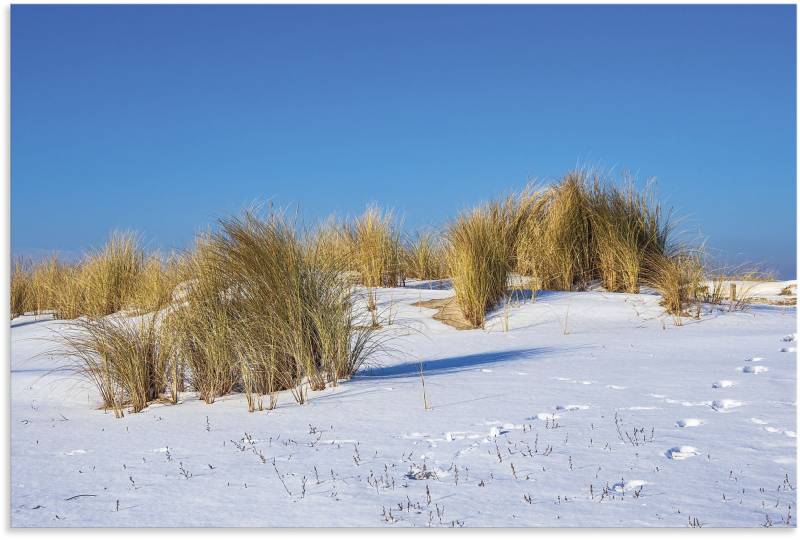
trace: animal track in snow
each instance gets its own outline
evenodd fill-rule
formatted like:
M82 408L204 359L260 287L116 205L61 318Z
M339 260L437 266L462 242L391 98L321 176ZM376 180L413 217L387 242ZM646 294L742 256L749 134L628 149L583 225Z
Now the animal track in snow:
M698 455L699 453L695 447L689 446L681 446L677 447L673 447L669 449L665 452L665 456L669 459L676 460L682 460Z
M676 422L676 426L681 428L690 427L696 427L701 425L705 422L703 420L695 418L687 418L685 419L681 419Z
M732 399L722 399L720 400L715 400L711 403L711 407L715 410L719 412L725 412L743 405L744 404L740 401Z
M730 380L722 380L712 383L712 388L717 388L715 389L724 388L730 388L735 386L734 382Z
M760 365L752 366L754 365L748 365L740 368L743 373L753 374L757 374L764 373L769 371L768 367Z

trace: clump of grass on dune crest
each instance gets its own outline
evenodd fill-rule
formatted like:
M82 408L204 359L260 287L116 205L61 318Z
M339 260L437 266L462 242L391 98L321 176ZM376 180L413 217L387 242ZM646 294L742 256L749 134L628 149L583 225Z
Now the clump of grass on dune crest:
M35 310L32 282L32 278L28 262L20 258L16 258L13 262L13 266L11 271L10 292L10 315L12 319L16 317Z
M174 289L181 280L181 260L174 254L164 259L159 253L153 253L145 259L126 304L130 307L146 312L155 311L165 307L170 303Z
M236 316L226 294L228 288L217 271L207 241L200 239L195 252L186 264L192 277L181 304L174 307L164 317L164 333L175 352L177 363L186 367L189 384L207 404L213 403L217 398L230 392L236 383L239 370L237 352L233 338L233 334L236 324ZM184 373L179 367L176 372Z
M353 261L364 286L370 288L386 286L392 287L398 285L402 279L400 235L392 211L382 211L378 206L371 206L348 227L349 240L352 247Z
M650 260L658 261L667 252L670 227L668 218L664 217L649 188L639 192L631 185L621 188L611 184L602 184L596 179L591 193L590 216L592 247L597 275L607 290L638 293L641 275Z
M164 341L159 339L159 331L154 316L135 320L113 316L99 319L79 319L70 323L71 328L62 334L63 342L66 346L66 352L72 360L74 369L89 379L97 388L103 401L104 408L113 410L117 417L124 416L124 407L129 407L132 412L140 412L152 401L158 399L166 389L170 353L163 345Z
M517 250L519 271L534 278L534 286L538 288L561 290L585 289L592 281L599 280L605 289L614 292L638 292L642 274L649 259L666 252L671 229L668 217L664 216L649 187L638 192L629 181L623 188L615 185L599 173L579 170L567 174L560 182L546 189L531 193L532 208L519 239Z
M72 269L67 265L61 263L56 255L51 256L33 266L31 270L31 275L30 292L32 296L32 301L33 310L38 314L57 308L58 298L67 279L67 274Z
M313 257L320 266L341 272L354 271L353 254L354 249L346 223L332 216L318 226L312 233L304 238L305 251L308 255Z
M89 253L82 264L78 278L83 292L83 306L78 311L83 314L96 317L114 313L126 307L133 297L144 266L144 253L138 245L138 240L134 234L125 232L114 232L109 238L105 246L100 250Z
M441 240L434 233L426 232L417 235L404 251L404 267L406 276L422 280L439 279L445 277L447 273L444 250Z
M689 310L697 301L701 293L701 285L704 273L701 256L696 252L683 248L674 248L668 253L655 253L648 255L646 262L646 269L643 276L643 281L657 290L662 298L661 303L665 310L675 318L676 324L680 324L681 317L689 315Z
M529 218L525 222L516 247L519 260L518 265L520 272L533 276L535 288L558 290L568 290L585 287L591 277L592 262L590 244L589 198L585 188L584 175L578 172L569 174L557 185L542 191L536 191L529 195L531 207Z
M222 220L218 231L211 234L195 258L196 272L184 304L173 311L167 319L179 354L187 363L191 385L212 401L213 397L239 387L247 394L249 410L261 409L264 395L269 395L272 407L276 391L289 389L299 403L306 400L308 388L318 390L351 376L372 351L371 329L356 325L353 291L337 270L330 267L325 254L318 255L298 239L293 227L276 213L262 220L250 211L242 217Z
M457 301L466 320L476 328L483 324L486 312L496 306L506 293L508 276L514 262L514 248L518 234L526 220L529 209L527 200L510 197L501 203L495 202L462 214L450 225L446 236L447 244L446 253L447 267L452 278Z

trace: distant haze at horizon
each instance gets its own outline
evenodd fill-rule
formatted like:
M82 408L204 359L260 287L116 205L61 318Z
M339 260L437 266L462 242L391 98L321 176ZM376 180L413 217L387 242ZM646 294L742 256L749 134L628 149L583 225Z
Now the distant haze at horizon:
M520 188L535 178L552 181L578 165L632 172L641 186L654 175L660 202L675 209L679 230L688 238L706 237L711 253L726 264L758 263L786 279L796 277L796 23L794 6L75 6L13 5L11 19L11 254L76 253L101 245L111 230L137 230L149 249L189 248L197 232L259 200L298 209L307 224L330 215L354 216L372 202L397 210L408 231L444 224L460 210Z

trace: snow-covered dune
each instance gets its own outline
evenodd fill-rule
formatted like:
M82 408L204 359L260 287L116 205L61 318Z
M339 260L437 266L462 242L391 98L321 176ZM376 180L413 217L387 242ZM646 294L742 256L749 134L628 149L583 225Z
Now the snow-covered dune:
M392 337L387 350L353 380L311 395L307 405L297 405L284 394L276 410L248 414L243 396L231 395L208 406L188 392L177 406L157 405L119 419L98 409L96 391L61 367L65 358L46 353L61 322L22 317L11 322L11 516L13 526L748 526L796 524L796 374L796 307L758 305L745 312L713 311L677 326L658 304L658 296L602 293L543 293L492 313L483 330L459 331L431 318L435 311L410 305L418 301L451 296L453 291L412 282L409 287L379 290L379 310L394 320L380 332ZM419 365L423 367L425 396L431 408L425 410Z

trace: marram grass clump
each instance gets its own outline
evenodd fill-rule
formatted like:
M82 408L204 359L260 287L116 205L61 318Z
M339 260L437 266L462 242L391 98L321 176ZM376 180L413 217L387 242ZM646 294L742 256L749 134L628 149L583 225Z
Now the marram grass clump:
M514 265L515 245L522 226L528 218L529 204L526 199L511 196L502 202L495 202L463 213L450 224L446 234L446 261L448 272L452 279L457 301L467 321L475 327L483 326L486 312L496 306L506 294L509 273Z

